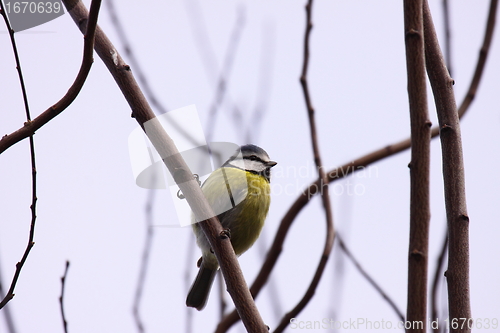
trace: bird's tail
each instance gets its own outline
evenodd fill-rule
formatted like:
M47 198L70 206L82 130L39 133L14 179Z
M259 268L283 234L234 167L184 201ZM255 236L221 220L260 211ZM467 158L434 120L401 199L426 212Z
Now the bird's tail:
M195 308L200 311L204 308L207 302L208 298L217 270L218 269L214 269L206 267L203 262L202 262L198 273L195 280L192 285L188 294L186 301L186 306Z

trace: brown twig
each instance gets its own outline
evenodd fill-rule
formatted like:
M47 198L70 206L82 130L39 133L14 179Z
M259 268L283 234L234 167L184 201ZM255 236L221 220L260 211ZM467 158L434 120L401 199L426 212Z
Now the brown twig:
M17 331L15 326L13 317L11 311L11 307L7 305L2 310L3 313L5 317L5 325L8 333L16 333ZM4 293L2 278L1 265L0 266L0 297L3 297Z
M122 45L134 71L144 92L146 97L150 102L153 108L155 108L158 113L163 114L169 111L167 107L162 103L151 87L149 81L136 56L133 47L128 38L124 28L117 14L113 0L106 1L112 24L116 31L119 39ZM173 119L171 118L168 122L173 126L175 126L176 130L194 145L199 147L200 143L197 140Z
M210 41L209 29L206 22L199 0L188 0L183 2L185 5L187 16L190 21L190 26L195 42L195 46L197 47L200 58L206 73L209 84L213 84L217 82L219 67L216 53Z
M357 259L353 255L346 245L339 233L336 233L336 239L341 249L351 261L360 273L375 289L389 304L396 313L396 314L401 321L405 321L405 317L403 313L397 306L394 302L381 287L369 274L361 265Z
M149 263L149 259L154 235L153 224L153 209L155 197L155 190L151 188L148 192L148 196L146 200L146 204L144 209L145 215L145 226L146 232L139 273L133 304L133 308L132 310L134 319L138 332L145 333L144 325L139 311L143 293ZM153 179L151 183L155 183Z
M94 31L96 24L101 1L97 0L91 4L92 16L88 19L92 20L89 29L86 33L84 48L84 55L81 68L76 80L66 95L53 107L36 118L32 121L30 114L27 95L14 36L14 32L11 27L3 7L3 2L0 1L0 10L8 29L14 52L16 62L16 66L20 80L27 119L23 127L10 135L4 136L0 141L0 153L17 142L29 136L30 148L30 155L32 171L32 193L30 234L27 246L21 259L16 265L16 269L8 292L0 303L0 309L4 307L14 296L14 291L21 271L34 244L34 236L36 217L36 206L37 198L36 191L37 187L36 176L37 172L36 167L34 142L33 135L36 130L58 114L57 111L62 112L74 99L78 93L86 78L92 62L93 42ZM75 85L78 81L82 85L77 89ZM89 61L88 68L85 72L83 69ZM74 96L70 92L74 88ZM55 112L51 109L55 108Z
M93 55L94 37L101 0L93 0L91 6L91 14L88 18L89 22L88 27L88 31L85 31L84 42L83 57L80 69L74 82L63 97L58 102L47 109L34 119L25 123L23 127L8 135L4 135L0 141L0 154L11 146L24 139L31 136L39 129L67 108L74 100L78 95L85 82L93 62Z
M245 142L255 142L255 137L258 137L262 124L263 119L269 104L269 97L271 93L272 83L272 70L274 63L274 40L275 36L274 31L274 25L269 24L264 26L263 30L262 45L260 64L259 78L257 82L257 94L255 106L246 127Z
M159 112L162 114L168 112L168 109L161 103L151 87L147 78L147 77L135 55L134 49L128 38L124 28L116 12L114 0L106 0L107 7L113 27L115 28L118 37L124 49L124 51L129 60L132 67L145 94L152 105Z
M308 0L306 7L306 28L304 42L304 56L302 72L300 80L304 95L309 119L310 132L315 164L318 170L319 177L319 181L321 185L320 190L323 206L325 211L326 229L326 236L324 248L318 266L311 282L305 294L296 306L284 316L274 332L281 332L290 324L290 319L295 317L302 311L312 298L322 276L328 260L330 256L334 241L335 235L333 221L333 217L329 193L328 179L323 168L319 147L315 120L314 115L315 111L312 103L308 85L307 76L309 60L309 44L310 34L313 26L311 17L313 0Z
M252 295L256 298L266 283L282 251L283 245L289 230L293 222L301 210L308 204L310 200L318 191L319 182L315 181L308 186L297 198L281 220L280 225L264 262L258 274L250 288ZM409 148L411 144L410 137L369 153L343 165L333 169L327 173L330 182L336 181L354 173L359 170L363 170L370 165L383 159L401 152ZM495 24L496 8L497 0L491 0L488 22L484 37L484 41L479 53L479 57L476 63L474 74L466 94L458 110L458 115L461 119L469 109L477 93L477 90L483 74L490 47ZM225 332L235 323L239 320L238 314L234 311L227 315L218 325L216 332L220 333ZM439 134L439 126L434 126L431 130L431 138L436 138Z
M217 258L224 276L228 290L247 330L253 332L267 332L267 327L262 320L254 301L248 289L235 254L230 242L220 223L203 194L199 185L171 139L162 127L152 110L131 72L130 67L124 61L102 30L97 26L95 48L97 53L103 61L114 78L131 108L133 116L146 133L151 142L163 160L176 183L185 197L196 218L200 220L199 224L206 236ZM84 5L79 0L64 0L65 7L70 8L69 13L82 32L85 28L86 18L88 14Z
M423 326L408 328L405 332L426 332L428 252L430 211L430 196L429 192L430 182L430 129L431 123L428 116L427 105L423 19L422 6L422 0L404 0L404 25L405 37L408 91L411 129L411 161L409 165L410 171L410 235L409 239L407 309L406 319L410 322L423 322Z
M437 260L433 280L431 292L431 320L438 320L438 324L433 330L434 333L445 332L444 322L441 320L439 320L438 309L438 301L437 303L439 284L441 278L448 246L448 232L446 229L444 240L441 249L440 253Z
M66 333L68 333L66 315L65 317L64 304L64 296L66 279L70 263L69 261L66 261L65 269L64 274L61 278L61 294L59 298L60 307L61 315L63 323L64 331Z
M482 45L479 52L479 55L474 74L468 90L464 99L459 107L458 112L460 118L468 109L475 97L480 83L490 48L494 30L496 22L496 15L498 4L498 0L491 0L489 9L487 22L484 36ZM439 127L436 127L436 132L439 132Z
M225 294L224 281L222 275L219 271L217 274L218 283L219 299L219 317L221 320L224 316L227 307L227 303L225 299Z
M448 268L446 274L448 285L448 295L450 322L459 318L471 318L469 282L469 219L466 206L464 170L460 125L455 102L453 87L454 82L447 71L438 42L427 1L424 1L424 26L426 38L425 45L427 71L433 92L439 121L442 153L444 188L448 227L449 253ZM470 332L472 328L468 325L461 325L456 329L451 325L451 332Z
M450 76L453 76L452 65L451 39L451 32L450 15L449 4L448 0L442 0L443 14L444 27L445 33L445 57L446 63Z
M191 234L188 240L188 249L186 253L186 265L184 273L185 291L187 295L188 292L192 282L191 269L194 256L194 251L197 247L195 243L194 238ZM194 312L188 307L186 307L185 312L185 333L192 333L193 329L193 316Z
M16 264L16 268L14 276L7 294L5 295L0 303L0 310L15 296L14 291L22 268L25 263L30 252L34 244L34 236L36 217L37 188L35 148L34 145L34 140L32 135L29 136L30 154L30 158L32 173L32 202L30 207L31 213L31 219L28 243L21 260ZM21 87L27 120L26 123L31 123L31 118L27 94L19 56L15 39L14 32L10 25L10 23L4 10L3 1L0 1L0 13L3 17L8 30L15 58L16 66Z
M220 106L223 102L226 94L228 82L236 54L237 49L246 20L245 16L246 16L244 7L239 7L236 21L228 43L224 61L217 82L216 90L208 112L208 120L205 132L205 136L208 143L212 141L214 134L215 124Z

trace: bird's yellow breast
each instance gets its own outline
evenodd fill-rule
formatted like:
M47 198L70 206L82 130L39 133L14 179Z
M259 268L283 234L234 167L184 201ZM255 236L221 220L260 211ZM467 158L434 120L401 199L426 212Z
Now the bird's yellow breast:
M240 255L250 248L259 236L269 209L270 203L270 187L269 183L263 176L242 170L237 168L228 167L219 169L213 172L203 185L202 189L208 201L216 213L217 213L223 227L230 229L231 241L236 254ZM205 235L200 235L201 231L197 224L193 224L193 228L198 237ZM235 204L233 208L231 202Z

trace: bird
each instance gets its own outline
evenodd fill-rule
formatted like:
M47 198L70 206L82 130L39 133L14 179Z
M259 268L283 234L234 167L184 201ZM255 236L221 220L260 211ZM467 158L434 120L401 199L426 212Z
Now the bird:
M270 184L271 168L275 166L277 162L270 160L269 156L265 150L258 146L251 144L247 144L242 146L218 169L213 172L202 185L202 190L208 201L217 215L222 227L228 231L235 254L239 256L248 250L258 238L260 234L270 207ZM192 216L192 228L202 255L198 262L199 271L189 291L186 301L186 306L195 308L200 311L205 307L219 264L201 227L197 224ZM227 207L228 197L231 205Z

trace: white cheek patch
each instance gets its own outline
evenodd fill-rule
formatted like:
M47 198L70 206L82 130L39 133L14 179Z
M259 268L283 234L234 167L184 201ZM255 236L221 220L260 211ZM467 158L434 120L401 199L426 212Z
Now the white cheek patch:
M264 171L266 169L265 165L261 162L259 161L255 161L247 159L235 159L228 163L235 167L249 171L260 172Z
M242 169L246 169L246 166L244 161L242 160L244 159L235 159L231 161L230 160L229 164L235 167Z
M246 160L245 161L246 170L256 171L257 172L261 172L265 170L265 167L262 162L258 161Z

